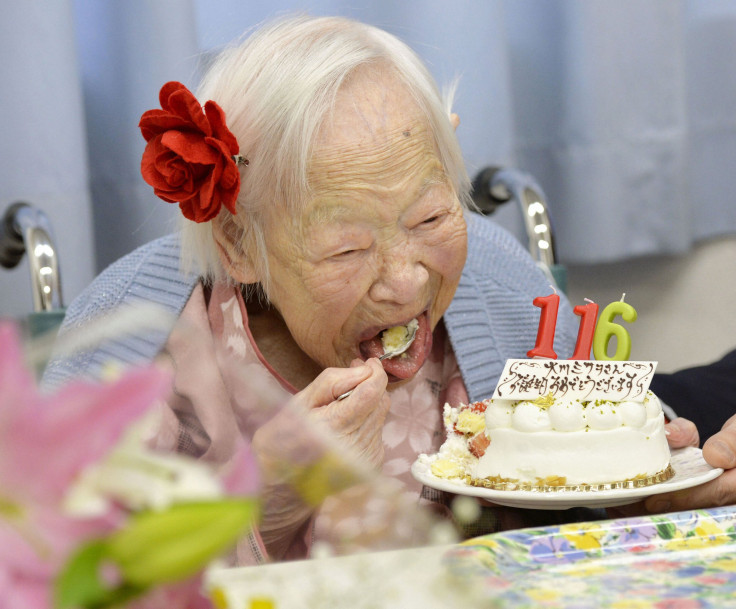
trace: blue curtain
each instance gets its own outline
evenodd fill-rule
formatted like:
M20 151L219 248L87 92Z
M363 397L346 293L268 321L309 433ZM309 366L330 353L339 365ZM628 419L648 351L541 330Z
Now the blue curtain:
M105 265L142 243L169 230L177 208L159 202L139 177L139 163L144 144L136 125L142 112L157 105L158 88L167 80L180 80L194 88L207 56L265 19L287 12L346 15L383 27L407 41L426 61L441 85L460 77L455 109L462 119L458 133L472 177L485 166L515 166L533 174L547 195L562 262L582 264L622 260L642 255L685 252L697 241L736 232L736 205L730 200L736 190L736 76L731 63L736 54L736 3L729 0L597 0L403 0L334 0L250 2L241 0L4 0L0 32L2 95L0 99L0 210L23 198L49 213L57 233L65 294L69 300ZM22 271L0 272L0 314L18 315L29 308L30 293L24 293ZM496 218L521 237L519 211L501 208Z
M736 43L736 3L728 1L697 2L617 0L596 2L514 0L506 5L508 45L514 113L515 160L539 180L552 205L560 254L564 262L588 263L618 260L640 255L684 252L696 241L736 231L736 207L732 199L736 161L736 74L731 67Z
M13 202L23 201L41 207L49 217L58 236L62 236L62 285L66 284L66 294L77 292L89 280L95 270L88 166L80 72L73 33L74 23L71 2L17 2L2 0L0 29L0 214ZM30 311L33 303L27 259L10 271L0 267L0 316L20 316Z
M84 96L87 140L89 145L90 187L94 208L94 225L97 268L101 269L136 246L163 234L173 222L176 206L158 205L149 186L141 180L140 161L144 143L137 125L142 113L158 105L158 91L164 82L171 80L193 83L197 77L198 53L195 18L192 4L188 1L173 0L117 1L80 0L75 3L75 18Z

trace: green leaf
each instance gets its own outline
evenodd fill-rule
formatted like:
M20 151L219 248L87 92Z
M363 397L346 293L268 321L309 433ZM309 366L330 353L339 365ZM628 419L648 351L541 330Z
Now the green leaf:
M215 558L234 545L237 540L251 528L258 514L258 504L256 499L234 499L176 504L163 511L146 511L133 516L125 528L113 534L109 540L109 556L118 566L126 581L139 588L184 579L197 573Z
M100 571L104 564L109 561L107 539L99 539L88 543L80 547L71 557L54 582L53 601L55 609L70 609L74 608L97 609L118 605L143 592L140 588L124 584L115 588L108 587L100 578Z
M662 539L670 539L674 538L677 529L675 525L671 522L660 522L656 524L659 535Z

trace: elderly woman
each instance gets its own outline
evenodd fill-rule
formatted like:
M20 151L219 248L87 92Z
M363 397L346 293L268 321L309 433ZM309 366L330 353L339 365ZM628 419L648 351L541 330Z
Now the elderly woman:
M168 83L161 92L162 109L145 113L140 127L148 143L142 162L143 177L163 200L178 203L185 218L181 233L144 246L111 267L70 307L63 332L128 303L159 303L179 317L174 328L113 342L69 360L52 362L45 377L53 385L73 374L98 375L109 362L133 363L157 357L169 359L174 369L174 389L157 445L226 464L237 434L249 436L264 473L264 515L245 561L305 556L313 540L328 539L336 525L327 500L316 506L282 484L272 464L301 449L287 416L260 417L249 411L241 397L242 378L259 379L293 402L367 463L396 479L417 498L423 490L408 471L418 453L435 453L443 439L442 404L489 397L507 358L523 357L534 343L538 314L531 300L550 291L549 281L515 240L485 218L469 212L469 183L454 130L458 124L425 67L407 46L381 30L341 18L294 18L271 23L219 57L200 86L198 102L180 83ZM383 331L411 324L416 327L415 339L403 356L381 360ZM563 298L555 343L559 353L572 353L578 323ZM676 422L670 437L674 444L691 443L694 431L689 424Z

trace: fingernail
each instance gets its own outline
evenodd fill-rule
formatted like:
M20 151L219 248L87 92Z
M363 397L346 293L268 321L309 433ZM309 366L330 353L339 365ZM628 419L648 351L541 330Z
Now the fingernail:
M684 432L689 429L689 425L685 421L680 418L674 418L669 424L670 426L675 428L677 431Z
M677 437L679 442L683 442L687 444L697 445L698 441L697 433L697 429L693 423L683 418L676 418L669 423L670 431L673 434Z

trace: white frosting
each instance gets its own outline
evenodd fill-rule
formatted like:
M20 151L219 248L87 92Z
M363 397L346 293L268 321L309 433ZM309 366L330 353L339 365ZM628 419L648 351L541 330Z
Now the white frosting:
M659 400L650 392L645 402L580 402L576 400L542 400L538 403L527 401L485 400L485 422L490 444L479 459L472 457L467 450L467 437L455 432L459 409L445 407L445 421L448 437L440 451L441 456L463 463L468 473L475 478L497 478L530 482L552 477L565 477L565 484L602 484L632 479L638 476L651 476L665 470L671 459L664 428L664 418Z
M583 403L577 400L558 400L548 409L549 417L554 430L567 432L578 431L584 429L587 423L587 418Z
M439 454L443 457L450 459L463 460L467 458L469 453L468 452L466 441L462 435L453 433L452 435L448 436L447 440L442 446Z
M617 408L618 404L613 402L603 401L604 402L589 403L586 409L586 417L588 426L590 429L603 431L613 429L622 426L622 418Z
M530 401L486 400L485 422L487 430L503 428L510 428L529 433L550 430L565 432L579 431L586 428L601 431L623 427L641 428L647 421L657 417L662 413L661 403L655 395L650 392L646 402L612 402L608 401L584 402L563 399L555 400L551 405L539 404Z
M647 420L658 416L662 412L662 408L661 403L659 399L653 392L649 391L644 401L645 406L647 414Z
M565 484L598 484L631 479L641 475L649 476L660 472L666 468L671 458L663 426L663 416L648 421L640 429L624 426L604 431L586 430L561 433L553 431L527 433L512 429L497 429L489 432L491 442L470 475L477 478L496 477L533 482L549 477L565 477Z
M621 416L622 424L629 427L636 428L641 428L646 422L648 418L648 408L641 403L626 401L618 403L618 410Z
M486 426L488 429L508 427L512 426L512 415L514 402L510 400L485 400L486 407L485 416Z
M539 432L553 429L547 410L531 402L523 401L516 405L511 416L513 428L523 432Z

